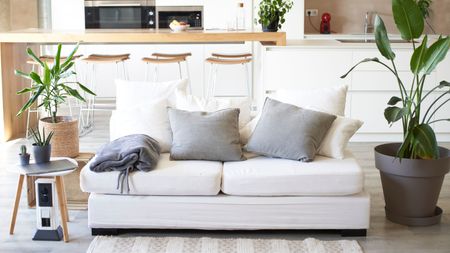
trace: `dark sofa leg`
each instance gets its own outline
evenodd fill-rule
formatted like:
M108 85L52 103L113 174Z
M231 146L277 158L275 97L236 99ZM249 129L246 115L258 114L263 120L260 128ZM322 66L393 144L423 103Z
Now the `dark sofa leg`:
M92 228L91 230L92 236L103 235L118 235L119 233L118 229L104 228Z
M341 236L344 237L363 237L367 236L367 229L349 229L347 230L341 230Z

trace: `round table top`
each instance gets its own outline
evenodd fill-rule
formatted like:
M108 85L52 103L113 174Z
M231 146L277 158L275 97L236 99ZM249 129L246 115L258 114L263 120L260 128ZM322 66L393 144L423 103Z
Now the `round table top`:
M33 174L33 176L51 177L58 176L63 176L71 173L77 169L78 165L77 161L71 158L65 157L53 157L49 160L53 161L65 159L74 164L76 167L72 169L61 171L48 173L38 174ZM23 166L22 166L18 163L11 167L10 172L17 173L21 175L27 175L27 173ZM31 160L30 163L31 164L35 161Z

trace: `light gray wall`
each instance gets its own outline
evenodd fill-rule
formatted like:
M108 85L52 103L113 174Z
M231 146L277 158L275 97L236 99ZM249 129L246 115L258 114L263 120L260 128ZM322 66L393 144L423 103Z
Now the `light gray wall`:
M0 31L5 31L10 30L10 5L9 0L0 0Z

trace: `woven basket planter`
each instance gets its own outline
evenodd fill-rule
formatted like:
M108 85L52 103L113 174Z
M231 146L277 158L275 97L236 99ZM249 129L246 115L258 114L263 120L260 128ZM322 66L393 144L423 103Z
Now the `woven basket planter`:
M52 131L55 132L51 141L52 148L51 155L53 157L69 157L73 158L79 156L79 142L78 121L71 117L57 116L57 123L52 123L52 122L50 117L40 119L39 124L41 129L45 129L46 135Z

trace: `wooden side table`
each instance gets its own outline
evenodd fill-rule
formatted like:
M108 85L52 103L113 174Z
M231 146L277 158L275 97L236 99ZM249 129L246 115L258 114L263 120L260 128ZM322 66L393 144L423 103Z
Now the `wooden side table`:
M61 223L63 232L63 238L65 242L69 241L68 229L67 222L69 222L69 216L67 206L67 201L65 193L64 181L63 176L67 175L71 173L76 170L77 166L77 162L75 160L68 158L52 158L52 160L67 159L76 166L72 169L63 171L41 174L38 176L47 177L55 177L55 182L56 188L61 219ZM27 176L28 178L27 172L20 166L16 166L14 172L19 173L18 184L14 204L10 225L10 235L14 234L15 225L22 191L24 181Z

